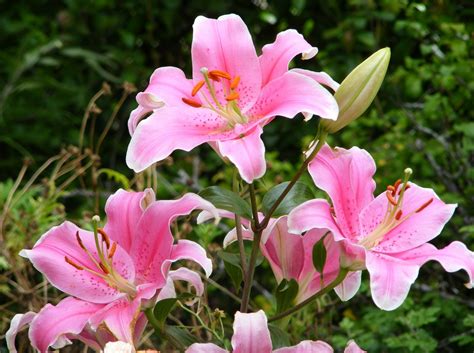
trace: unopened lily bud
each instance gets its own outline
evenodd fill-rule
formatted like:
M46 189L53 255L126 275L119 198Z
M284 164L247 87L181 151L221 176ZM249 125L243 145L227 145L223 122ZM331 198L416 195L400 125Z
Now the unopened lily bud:
M370 105L375 97L381 85L387 70L391 55L390 48L387 47L379 50L373 54L359 65L346 77L337 90L335 94L335 98L339 106L339 114L338 119L334 121L323 119L322 123L327 132L333 133L341 129L363 114Z

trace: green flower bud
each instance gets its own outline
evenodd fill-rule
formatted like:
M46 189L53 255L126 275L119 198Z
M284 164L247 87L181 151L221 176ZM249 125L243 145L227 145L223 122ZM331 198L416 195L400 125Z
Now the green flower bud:
M385 76L391 56L390 48L387 47L379 50L373 54L358 66L346 77L337 90L335 94L335 98L339 106L339 115L337 121L332 121L324 119L322 121L323 126L327 132L333 133L341 129L363 114L371 104L379 89Z

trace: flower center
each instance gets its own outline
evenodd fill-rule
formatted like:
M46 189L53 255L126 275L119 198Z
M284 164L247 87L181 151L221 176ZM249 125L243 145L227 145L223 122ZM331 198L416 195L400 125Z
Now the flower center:
M91 253L85 246L79 234L79 231L76 232L76 240L81 249L86 253L94 265L90 267L75 262L67 256L64 257L65 262L80 271L86 271L95 275L103 279L111 287L132 297L136 296L136 289L134 285L129 282L114 269L113 262L113 258L117 248L117 242L111 242L109 237L103 229L98 227L99 218L96 215L93 219L94 229L94 237L98 258Z
M247 123L248 119L240 110L238 103L240 97L237 89L240 82L240 76L237 75L233 77L227 72L219 70L212 70L210 71L206 68L201 68L201 72L203 76L203 80L199 81L193 88L191 94L192 97L199 97L201 101L183 96L182 101L186 104L195 108L205 108L213 111L226 120L231 129L237 124ZM216 94L216 85L221 85L225 98L225 103L219 101ZM201 89L206 86L208 95Z
M408 168L405 171L405 175L403 181L399 178L393 185L389 185L385 193L388 203L386 213L382 222L368 235L358 242L367 249L370 249L378 245L383 238L388 232L413 215L422 211L432 203L433 198L430 199L415 210L405 215L402 210L404 194L406 190L410 188L408 181L412 173L412 169Z

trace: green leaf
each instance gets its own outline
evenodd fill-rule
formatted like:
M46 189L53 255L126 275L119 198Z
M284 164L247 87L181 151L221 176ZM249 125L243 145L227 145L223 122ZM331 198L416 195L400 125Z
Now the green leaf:
M196 338L192 335L185 329L181 327L175 326L165 326L164 330L166 334L168 339L177 347L181 348L185 348L191 345L196 342Z
M162 324L164 323L167 317L173 308L176 302L177 302L177 298L169 298L158 301L154 308L153 313L156 319Z
M324 243L324 241L327 235L327 232L321 239L316 242L313 248L312 254L312 258L313 264L317 272L318 271L322 275L323 271L326 261L327 256L327 252Z
M277 314L291 307L298 293L299 286L295 279L287 280L283 279L277 287L275 295L277 303Z
M224 263L224 267L227 273L231 279L234 286L238 293L240 289L243 278L243 273L242 269L239 255L232 253L224 251L220 251L216 254L222 259Z
M277 348L287 347L291 345L290 338L288 332L284 331L280 328L274 324L270 323L268 326L270 333L272 341L273 349L279 349Z
M229 190L217 186L213 186L204 189L198 194L218 208L226 210L251 220L252 214L250 205L237 194Z
M272 216L277 217L288 214L291 210L306 201L310 200L314 198L314 194L309 186L304 183L298 180L293 187L280 204L275 211ZM289 182L285 182L271 188L264 196L262 202L262 210L266 215L278 198L283 192L286 188Z

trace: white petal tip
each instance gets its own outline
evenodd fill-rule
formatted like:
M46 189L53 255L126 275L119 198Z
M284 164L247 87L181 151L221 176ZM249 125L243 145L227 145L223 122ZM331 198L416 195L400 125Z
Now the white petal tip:
M302 53L302 57L301 55L302 60L308 60L314 57L318 52L318 48L316 47L312 47L312 48Z

